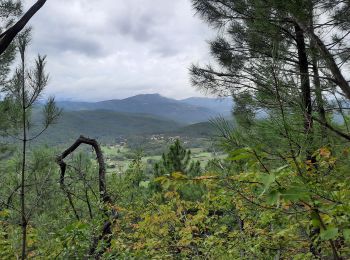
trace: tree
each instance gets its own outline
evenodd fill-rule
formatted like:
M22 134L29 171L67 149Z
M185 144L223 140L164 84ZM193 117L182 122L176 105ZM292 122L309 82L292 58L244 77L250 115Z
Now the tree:
M152 190L159 192L164 191L161 184L163 178L166 182L168 177L180 178L189 179L194 178L200 176L202 171L199 161L195 161L191 159L191 151L187 150L183 147L178 139L169 147L168 153L163 153L161 161L155 164L153 174L155 179L150 186ZM179 185L175 185L174 187L180 194L182 199L187 200L200 200L203 194L203 186L185 182L183 183L180 181Z
M43 128L31 136L28 131L31 127L30 116L30 112L45 88L48 82L48 76L45 72L46 57L39 55L36 61L33 69L29 70L26 67L26 52L30 39L30 31L26 29L18 38L18 50L20 55L21 63L20 67L16 71L12 80L4 89L6 94L5 101L6 107L4 107L8 122L11 122L11 128L15 130L20 129L18 132L19 136L12 136L22 142L21 159L21 179L19 187L20 189L20 204L22 235L22 252L21 257L25 260L27 253L27 230L29 219L26 204L26 180L27 166L28 142L32 141L39 137L51 124L53 124L60 114L60 110L56 106L53 98L49 99L43 108Z
M326 103L324 93L335 92L348 98L348 84L342 72L341 66L349 62L348 49L345 40L349 33L348 28L345 29L346 19L340 17L347 12L340 0L334 6L328 1L311 1L307 0L285 1L268 1L192 0L195 10L211 25L220 29L218 36L210 45L212 55L218 63L207 67L192 66L191 71L193 85L216 94L231 93L238 102L235 113L244 112L247 118L251 118L251 112L262 110L268 114L264 119L254 120L252 124L243 124L228 135L226 130L222 133L232 161L244 161L236 166L243 168L238 170L249 171L257 162L260 173L265 172L266 176L256 177L265 185L270 186L270 181L275 182L271 168L289 165L297 172L297 176L291 177L293 181L297 182L309 192L312 187L326 184L316 176L307 176L311 168L301 165L312 165L318 177L324 174L319 166L323 158L318 156L317 149L332 141L340 142L329 133L327 141L324 137L324 126L343 137L340 133L330 126L324 107ZM308 201L310 206L309 217L318 220L320 224L310 226L310 251L318 258L321 254L314 248L319 246L313 240L313 231L318 229L316 237L322 237L322 233L328 230L318 210L325 206L326 202L318 204L317 194ZM339 260L339 249L333 236L328 240L333 258ZM329 24L339 29L333 37L322 37L318 34L324 29L329 28ZM241 190L245 187L243 183L237 183L237 192L243 199L250 201L249 197L245 197ZM285 190L294 189L293 185L277 181L277 186L292 185ZM254 183L257 179L248 179L254 194ZM317 128L313 123L314 119L320 123L322 129ZM259 205L259 195L252 204ZM284 187L276 194L283 194ZM332 186L328 186L329 190L337 189ZM323 244L323 251L327 250ZM240 136L240 140L235 139Z
M16 19L22 12L22 6L20 2L16 2L7 0L2 0L4 1L0 1L0 31L3 31L5 27L9 25L13 19ZM3 86L8 84L11 69L10 68L14 61L16 54L16 49L14 44L11 44L7 49L0 57L0 85ZM5 113L0 116L0 129L4 137L7 131L9 126L9 122L5 120L6 118ZM1 111L4 111L5 103L0 101ZM5 146L1 145L2 149L5 150ZM2 97L1 92L2 89L0 89L0 97Z
M161 176L166 174L170 174L176 172L191 176L195 176L199 175L200 171L200 163L198 162L191 161L191 151L183 148L179 140L177 139L174 144L169 147L169 151L167 153L163 153L161 161L154 166L155 176Z
M286 108L299 106L300 113L304 116L304 130L312 138L313 111L318 111L321 124L326 125L324 110L324 92L329 91L335 91L348 99L349 86L341 67L349 62L349 57L346 53L348 49L346 41L348 36L346 24L347 3L343 5L341 1L316 1L305 0L291 1L237 1L193 0L193 5L195 9L208 23L217 28L221 28L222 33L211 44L211 51L219 66L210 66L204 67L193 66L191 70L193 84L197 87L215 93L228 93L237 96L243 91L248 91L256 100L257 109L264 107L279 106L280 103ZM282 102L272 102L271 97L276 97L276 88L270 83L275 81L273 74L277 75L280 82L279 98ZM331 27L335 29L332 38L316 34L327 30ZM314 109L314 96L318 107ZM280 73L270 73L275 69Z
M104 221L101 233L93 238L88 254L89 256L93 256L98 259L101 257L101 256L110 245L111 241L111 229L112 223L117 216L117 212L113 210L109 210L109 203L111 203L111 199L107 192L106 175L106 168L102 151L99 143L94 139L87 138L81 135L75 142L60 155L57 157L56 161L60 168L61 172L60 183L62 188L65 192L75 214L79 221L79 217L78 217L72 202L71 193L66 189L65 184L65 177L67 165L64 161L64 159L75 151L80 145L85 144L91 146L96 154L98 165L99 201L103 207L102 212L104 216ZM99 248L99 244L101 241L106 242L102 249Z

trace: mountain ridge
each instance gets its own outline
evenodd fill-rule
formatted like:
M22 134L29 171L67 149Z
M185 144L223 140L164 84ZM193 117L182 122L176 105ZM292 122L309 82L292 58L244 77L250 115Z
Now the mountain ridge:
M126 113L107 110L82 110L80 111L63 111L57 122L53 125L42 135L40 139L42 143L56 143L60 144L75 140L79 135L85 135L103 141L113 142L114 139L121 136L140 135L158 134L170 132L174 129L180 129L186 125L172 121L155 117L150 115L144 114ZM34 121L36 126L29 134L33 136L37 132L39 131L42 120L42 116L39 109L37 109L34 114Z
M155 134L162 134L198 137L210 136L214 131L213 126L207 121L217 116L230 114L232 101L228 99L198 98L195 97L182 100L177 100L165 97L158 94L142 94L119 100L114 99L110 100L96 102L66 101L60 101L56 104L64 110L59 118L57 124L53 125L42 137L43 143L63 143L72 141L78 136L82 134L99 140L113 143L116 138L120 138L124 136L145 136ZM41 106L39 104L34 111L35 123L38 127L33 130L38 130L42 119L40 115Z
M233 104L227 99L223 102L217 101L217 99L211 98L198 98L194 97L181 100L178 100L165 97L158 94L141 94L123 99L114 99L96 102L66 101L61 101L57 102L57 105L65 110L70 111L93 110L108 110L118 112L137 113L148 114L182 123L190 124L197 123L209 120L211 118L221 115L225 116L229 115Z

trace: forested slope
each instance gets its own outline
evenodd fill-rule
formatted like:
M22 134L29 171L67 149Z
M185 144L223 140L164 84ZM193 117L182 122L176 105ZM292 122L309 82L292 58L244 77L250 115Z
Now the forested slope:
M50 80L46 71L46 56L29 57L30 31L24 30L0 57L0 78L3 82L0 106L0 129L2 140L14 142L0 143L0 259L276 259L350 259L350 117L347 104L350 100L350 82L346 72L350 64L349 1L325 0L272 1L266 0L191 0L193 11L217 33L209 43L210 61L206 64L195 60L189 71L193 87L209 94L232 97L234 121L224 116L215 118L209 122L184 125L172 121L180 116L187 122L207 111L192 105L175 102L157 95L135 96L126 102L113 100L104 103L108 110L99 110L95 103L91 109L84 103L76 104L74 111L62 111L53 98L37 104ZM125 139L117 143L100 143L99 139L126 133L132 135L149 132L153 150L162 154L145 155L142 149L131 149ZM20 2L0 1L0 27L5 32L0 42L0 48L10 33L14 38L19 31L13 32L10 26L23 13ZM32 145L45 140L68 140L79 134L86 134L63 146ZM185 148L195 136L211 144L211 149ZM128 158L126 168L118 160L126 153ZM183 102L201 103L202 99L191 99ZM15 72L10 68L18 63ZM165 130L169 135L157 134ZM153 115L133 113L148 112Z

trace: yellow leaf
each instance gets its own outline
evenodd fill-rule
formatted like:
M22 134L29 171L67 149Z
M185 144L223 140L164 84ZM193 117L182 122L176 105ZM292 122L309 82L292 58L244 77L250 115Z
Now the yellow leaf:
M213 179L217 179L217 176L200 176L193 179L196 180L206 180Z
M187 178L186 175L182 174L184 173L178 172L173 172L171 176L175 179L186 179Z
M329 158L331 154L330 150L327 148L320 148L319 151L320 156L325 158Z

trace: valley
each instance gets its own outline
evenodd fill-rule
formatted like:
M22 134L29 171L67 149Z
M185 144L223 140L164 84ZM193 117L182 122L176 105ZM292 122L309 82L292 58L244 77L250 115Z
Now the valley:
M176 135L181 139L196 145L204 138L205 139L213 135L215 131L209 121L217 116L229 118L233 104L230 98L223 99L207 98L193 98L182 100L177 100L163 97L158 94L136 95L122 100L103 101L95 103L66 101L57 102L57 106L62 110L61 114L56 122L50 128L50 130L45 132L37 142L39 144L57 145L68 144L74 141L78 136L82 135L96 139L100 142L107 145L117 144L120 140L128 139L128 145L134 147L141 146L149 140L152 136L163 135L165 139ZM34 123L30 131L32 136L40 131L43 119L41 115L41 108L39 104L33 111Z

